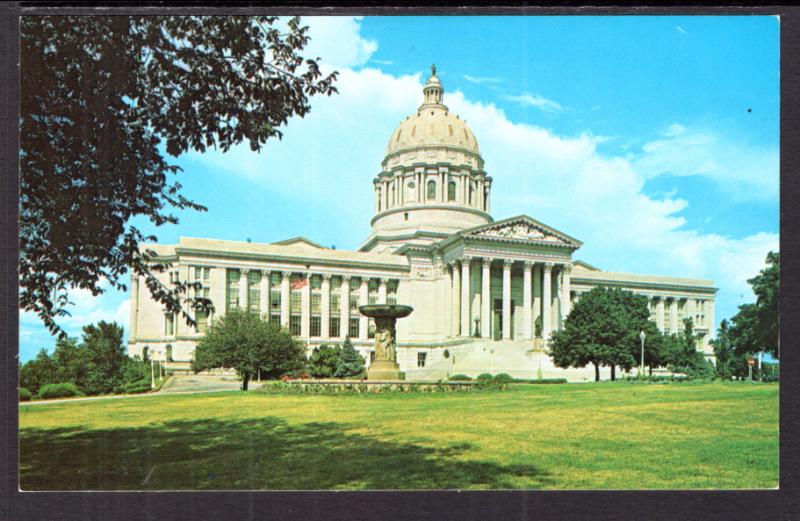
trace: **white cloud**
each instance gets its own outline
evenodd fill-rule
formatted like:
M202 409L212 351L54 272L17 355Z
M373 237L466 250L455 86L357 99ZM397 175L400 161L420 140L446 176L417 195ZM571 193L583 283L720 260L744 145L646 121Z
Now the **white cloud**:
M487 83L500 83L503 81L501 78L493 77L477 77L466 74L463 75L464 79L472 83L480 84Z
M663 175L682 176L703 176L712 180L731 197L738 201L747 200L762 201L777 200L779 191L779 154L777 148L752 145L740 139L726 136L714 130L691 128L675 123L660 131L662 138L645 143L642 148L643 153L632 165L643 177L651 178Z
M322 63L334 68L355 67L364 65L378 48L376 41L363 38L360 34L360 29L362 17L326 16L314 16L301 18L302 24L309 26L310 41L303 54L312 57L323 57Z
M546 112L561 112L563 109L559 103L536 94L525 93L520 95L504 95L503 98L524 107L533 107Z

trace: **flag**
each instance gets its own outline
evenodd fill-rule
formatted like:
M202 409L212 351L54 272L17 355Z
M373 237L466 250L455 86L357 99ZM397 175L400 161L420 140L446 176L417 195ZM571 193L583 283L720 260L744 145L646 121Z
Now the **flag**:
M292 290L296 290L301 289L309 283L307 277L300 275L293 275L291 279L290 286Z

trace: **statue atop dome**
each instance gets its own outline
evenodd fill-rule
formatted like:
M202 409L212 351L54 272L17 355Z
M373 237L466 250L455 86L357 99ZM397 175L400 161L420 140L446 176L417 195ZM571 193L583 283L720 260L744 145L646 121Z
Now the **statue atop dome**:
M433 64L431 66L431 76L436 76L436 66L437 65Z

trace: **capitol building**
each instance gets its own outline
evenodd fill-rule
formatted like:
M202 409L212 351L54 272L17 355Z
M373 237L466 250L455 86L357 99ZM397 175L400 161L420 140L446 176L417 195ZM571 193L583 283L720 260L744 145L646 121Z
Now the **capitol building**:
M434 70L423 87L423 103L390 134L380 173L372 180L374 207L370 234L355 251L328 248L301 236L267 244L181 237L177 243L146 246L172 267L161 275L165 286L175 280L200 283L202 296L213 301L214 312L196 314L197 327L190 327L153 300L142 281L132 278L129 354L190 362L197 342L215 318L232 308L249 308L306 342L309 353L317 345L340 343L348 336L369 365L374 353L374 327L357 309L364 304L397 303L413 306L413 314L397 322L397 361L408 379L438 379L450 374L508 373L516 377L565 377L573 381L594 380L594 368L556 369L547 353L547 338L562 327L572 305L586 292L597 286L619 287L648 297L653 320L663 332L678 333L685 317L693 318L699 348L710 360L714 355L709 342L714 322L715 289L713 281L605 271L574 258L583 242L526 214L497 220L491 214L492 184L504 182L500 171L496 180L487 173L475 134L464 121L444 104L444 89ZM608 378L609 368L602 368L600 376Z

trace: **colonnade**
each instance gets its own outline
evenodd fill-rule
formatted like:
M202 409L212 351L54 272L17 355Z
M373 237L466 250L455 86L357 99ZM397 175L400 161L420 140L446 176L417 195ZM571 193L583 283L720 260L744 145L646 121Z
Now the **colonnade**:
M375 212L378 213L392 208L404 206L408 202L424 204L441 203L449 203L473 207L486 212L490 212L488 195L491 185L491 179L484 175L473 175L468 171L451 171L446 165L435 169L426 169L422 167L406 172L383 173L374 181L375 193ZM455 200L450 200L448 193L448 184L452 181L456 182ZM428 184L432 180L436 187L434 198L428 198ZM407 197L406 186L413 181L413 193L412 197ZM470 199L470 186L474 182L475 186L472 203Z
M502 339L512 339L511 307L512 269L516 263L522 263L523 270L522 339L534 339L534 322L540 315L542 320L541 338L548 339L555 324L560 323L570 312L570 282L571 264L567 263L528 261L482 257L478 259L468 256L463 256L449 264L451 271L451 325L451 336L471 337L475 332L471 330L473 312L472 308L471 273L473 261L480 264L480 272L479 337L492 338L491 325L491 272L493 263L498 262L502 264L502 318L501 331ZM552 294L553 281L557 281L557 295ZM556 321L553 313L560 313L561 320Z
M346 273L341 274L331 273L318 273L321 277L320 293L321 299L321 331L318 338L344 338L349 335L351 312L350 307L351 281L354 278L360 279L358 298L358 306L369 304L369 282L374 278L378 281L378 286L376 303L383 304L387 303L388 294L387 290L389 282L394 279L360 276ZM270 292L272 288L270 284L271 273L281 273L280 292L280 325L289 329L291 313L291 275L301 274L306 280L301 289L301 316L300 337L311 338L311 277L318 274L310 271L297 272L292 270L264 270L254 270L260 272L259 290L260 296L257 310L263 315L269 315ZM330 328L331 308L331 279L338 276L341 280L339 299L339 313L340 323L338 332L332 332ZM239 288L239 308L249 309L249 268L240 269ZM368 339L368 318L356 312L359 319L358 335L352 338Z

